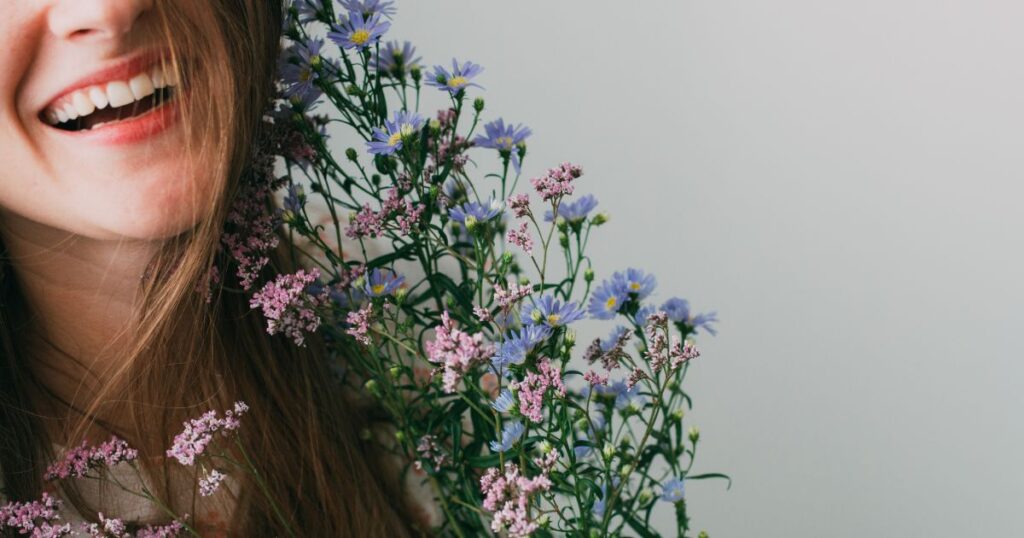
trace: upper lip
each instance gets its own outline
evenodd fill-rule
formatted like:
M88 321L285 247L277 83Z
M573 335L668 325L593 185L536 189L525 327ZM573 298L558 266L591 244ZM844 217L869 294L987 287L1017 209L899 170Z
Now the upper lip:
M138 74L144 72L167 56L167 50L147 50L117 61L88 75L81 78L66 87L49 99L42 110L46 110L57 101L77 90L113 81L126 81Z

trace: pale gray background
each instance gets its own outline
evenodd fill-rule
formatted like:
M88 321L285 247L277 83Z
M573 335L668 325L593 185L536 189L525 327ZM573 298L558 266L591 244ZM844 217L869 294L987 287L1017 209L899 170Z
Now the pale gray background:
M533 127L526 178L567 158L586 167L580 192L594 192L614 220L596 236L594 258L607 271L638 264L660 275L660 297L677 293L721 314L720 337L700 339L704 353L688 384L697 405L691 416L704 433L697 471L729 471L736 480L730 492L719 482L690 483L687 491L695 525L714 537L1024 536L1024 466L1021 455L1024 427L1019 417L1024 286L1022 154L1024 107L1024 3L978 0L585 1L402 1L390 38L410 38L428 63L448 63L453 55L483 64L489 120L499 115Z

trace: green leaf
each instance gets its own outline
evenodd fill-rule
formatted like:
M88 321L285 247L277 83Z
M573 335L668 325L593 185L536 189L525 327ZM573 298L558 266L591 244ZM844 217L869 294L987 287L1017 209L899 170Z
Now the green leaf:
M725 479L728 481L727 485L727 489L731 489L731 478L727 475L720 473L705 473L698 475L689 475L685 476L685 480L689 481L690 480L717 479Z

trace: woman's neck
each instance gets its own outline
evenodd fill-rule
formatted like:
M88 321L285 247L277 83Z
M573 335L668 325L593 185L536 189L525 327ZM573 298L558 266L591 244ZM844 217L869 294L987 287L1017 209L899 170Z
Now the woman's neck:
M159 245L155 242L112 240L98 240L76 235L10 214L0 214L0 232L19 286L28 308L27 330L18 335L31 362L33 375L59 399L78 407L89 401L98 389L104 386L117 366L116 360L131 341L126 329L130 326L141 277Z

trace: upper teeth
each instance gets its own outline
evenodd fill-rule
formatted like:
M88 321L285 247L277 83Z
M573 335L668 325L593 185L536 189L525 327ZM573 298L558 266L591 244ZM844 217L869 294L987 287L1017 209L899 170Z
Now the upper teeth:
M160 65L154 67L147 73L141 73L126 81L113 81L103 84L82 88L60 98L44 110L43 116L49 124L54 125L89 115L100 109L110 106L115 108L123 106L151 95L158 89L178 86L177 74L172 70L165 71Z

